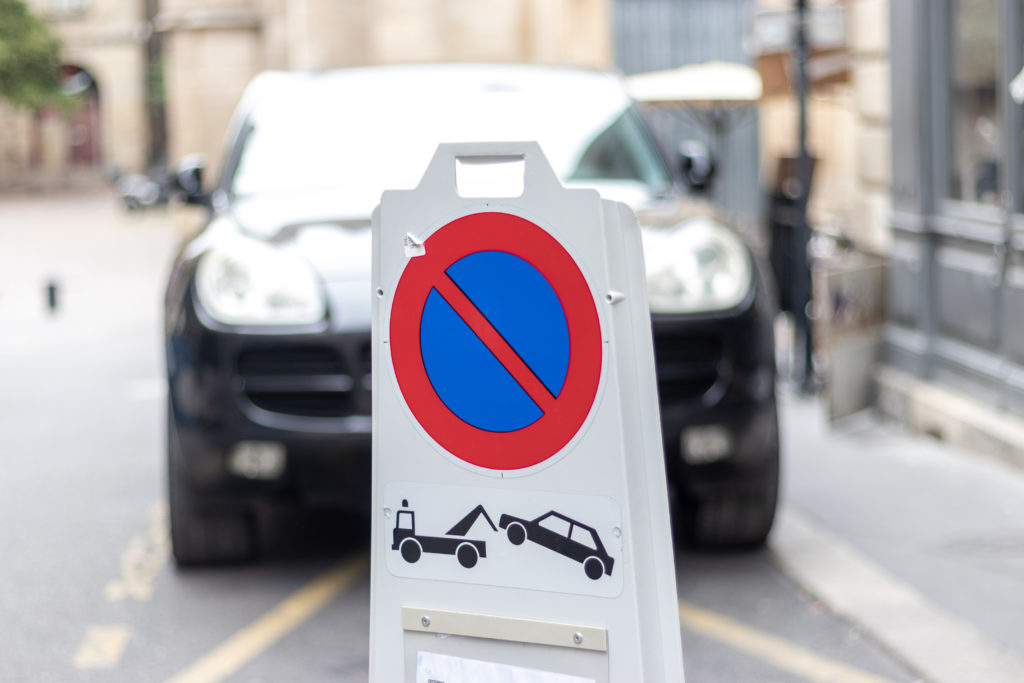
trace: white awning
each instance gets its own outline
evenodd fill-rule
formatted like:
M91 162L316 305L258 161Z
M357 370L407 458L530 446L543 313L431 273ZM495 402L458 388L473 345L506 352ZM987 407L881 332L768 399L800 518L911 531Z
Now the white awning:
M695 107L752 106L759 100L762 94L762 79L755 69L743 64L718 61L712 61L700 64L687 65L672 69L637 74L626 78L627 89L633 98L642 103L656 105L684 105Z

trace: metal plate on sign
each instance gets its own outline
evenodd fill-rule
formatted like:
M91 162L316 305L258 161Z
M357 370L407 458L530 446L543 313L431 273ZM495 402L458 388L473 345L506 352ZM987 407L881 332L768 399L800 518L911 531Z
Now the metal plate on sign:
M423 608L402 607L402 625L405 630L437 634L443 637L450 635L570 648L576 650L607 651L607 629L530 619L501 617L490 615Z
M452 486L413 482L392 482L384 486L385 552L388 569L394 576L530 589L613 598L622 592L624 568L622 564L622 519L618 504L612 498L518 490Z

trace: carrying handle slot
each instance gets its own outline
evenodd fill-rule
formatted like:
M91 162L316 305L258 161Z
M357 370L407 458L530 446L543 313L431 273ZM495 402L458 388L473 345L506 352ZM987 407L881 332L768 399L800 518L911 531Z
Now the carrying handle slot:
M543 153L538 143L531 141L485 142L443 143L438 146L417 190L432 193L446 193L465 198L515 198L542 195L551 188L561 188L561 184Z
M513 198L520 197L524 193L525 171L525 159L523 154L517 155L500 155L456 156L455 161L455 171L456 191L461 198Z

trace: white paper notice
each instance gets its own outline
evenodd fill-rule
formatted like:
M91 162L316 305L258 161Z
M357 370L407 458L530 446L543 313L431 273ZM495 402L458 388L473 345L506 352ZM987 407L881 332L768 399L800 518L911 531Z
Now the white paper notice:
M416 683L595 683L595 679L513 666L421 651L418 654Z

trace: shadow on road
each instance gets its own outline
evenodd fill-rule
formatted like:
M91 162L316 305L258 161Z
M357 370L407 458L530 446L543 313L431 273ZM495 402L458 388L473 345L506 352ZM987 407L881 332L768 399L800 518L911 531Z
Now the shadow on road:
M259 560L260 564L286 564L335 559L369 549L370 521L367 515L340 509L328 508L303 509L297 506L275 505L260 510L259 518L261 551Z

